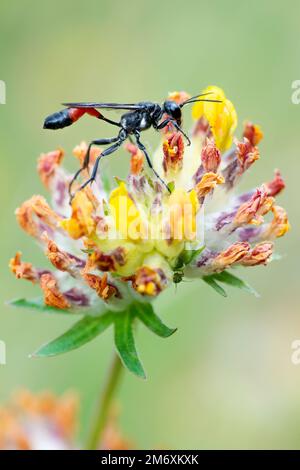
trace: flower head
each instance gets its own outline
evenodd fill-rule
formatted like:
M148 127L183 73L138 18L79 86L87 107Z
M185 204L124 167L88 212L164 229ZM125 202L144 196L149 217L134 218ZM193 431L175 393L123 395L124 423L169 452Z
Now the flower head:
M8 403L0 406L0 450L72 450L82 448L82 443L77 442L76 436L79 425L79 398L74 392L68 392L58 396L49 391L34 393L24 389L14 393ZM98 445L100 450L127 450L135 448L133 442L124 437L120 431L117 422L118 416L113 408L106 424L102 438Z
M10 269L18 279L22 278L40 286L47 306L58 309L92 315L102 312L104 307L112 311L124 311L131 303L150 301L171 285L184 277L199 277L207 281L209 276L215 276L213 283L225 272L228 284L229 269L234 266L250 266L265 265L271 260L275 239L284 235L290 229L286 211L275 203L275 198L286 185L277 169L274 179L237 196L235 190L241 178L259 159L258 145L263 135L258 125L249 122L245 123L242 140L233 137L237 122L236 110L219 87L209 87L203 91L219 102L199 101L194 104L192 113L195 123L190 146L186 144L184 137L172 124L160 132L162 141L153 156L154 167L161 180L149 172L141 150L131 142L125 146L131 156L129 176L124 180L117 179L114 189L108 189L98 174L94 184L77 191L69 206L68 185L73 177L62 168L64 153L61 149L41 155L38 162L38 174L51 195L51 205L41 196L35 195L23 203L16 212L17 220L24 231L37 240L50 263L50 268L37 268L22 260L19 251L10 263ZM72 153L82 163L88 147L82 142ZM169 94L169 99L181 103L189 96L182 91ZM90 166L83 176L88 177L100 149L91 152Z
M78 398L72 393L67 393L59 397L50 392L43 392L35 395L26 390L17 392L12 399L7 405L0 407L0 449L5 450L57 450L76 449L75 436L77 426Z
M263 135L259 127L249 122L244 124L243 141L236 140L230 152L223 156L222 152L232 145L237 120L235 108L219 87L208 87L203 91L221 102L196 102L191 113L197 122L190 147L186 146L183 136L171 127L162 133L162 143L154 158L155 167L161 178L173 185L170 193L160 182L150 177L146 170L142 152L133 144L127 144L126 148L131 153L130 173L126 181L118 181L116 187L107 193L99 177L95 185L77 192L69 208L67 202L67 187L71 177L61 166L65 154L61 149L41 155L38 162L38 172L42 181L52 194L53 210L42 196L35 196L23 203L16 213L18 221L26 232L38 240L54 270L37 269L27 262L22 262L19 252L11 261L10 268L17 278L27 279L40 285L47 305L63 309L92 306L102 302L122 305L126 299L135 295L151 297L158 295L172 282L172 273L177 260L186 249L195 250L205 244L205 249L198 259L193 259L192 267L198 274L223 270L235 264L249 265L264 264L270 258L273 245L270 241L284 234L289 227L285 211L274 204L274 198L285 186L278 169L273 180L242 196L233 196L222 209L222 197L228 199L227 193L235 187L240 178L259 157L258 144ZM82 163L87 149L86 144L82 143L73 150L75 155ZM169 95L169 99L181 102L190 95L175 92ZM272 222L265 221L265 216L270 210L275 215ZM220 208L214 208L215 192ZM91 157L92 164L96 157L95 149ZM258 248L251 247L251 242L258 243Z

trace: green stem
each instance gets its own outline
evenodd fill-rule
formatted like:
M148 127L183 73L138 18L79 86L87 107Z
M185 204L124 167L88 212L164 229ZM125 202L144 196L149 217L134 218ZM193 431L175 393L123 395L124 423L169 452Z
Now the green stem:
M101 444L101 442L109 416L113 397L116 392L118 385L120 381L123 366L118 355L115 352L114 355L111 366L108 372L106 384L105 385L102 394L101 394L96 407L94 418L87 442L87 449L94 450L98 449Z

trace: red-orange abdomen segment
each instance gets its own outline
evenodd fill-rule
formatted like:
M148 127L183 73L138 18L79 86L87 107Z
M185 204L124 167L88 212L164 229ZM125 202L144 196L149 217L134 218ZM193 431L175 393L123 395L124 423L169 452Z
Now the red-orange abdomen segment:
M44 122L44 128L54 130L63 128L71 125L75 122L85 114L89 114L100 119L103 117L100 112L93 108L68 108L61 111L55 113L47 117Z

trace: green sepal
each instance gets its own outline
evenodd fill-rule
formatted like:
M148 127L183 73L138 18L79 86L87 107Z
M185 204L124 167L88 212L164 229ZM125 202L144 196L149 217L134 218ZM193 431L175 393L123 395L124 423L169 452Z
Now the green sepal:
M7 302L7 304L13 307L22 308L33 310L43 313L50 314L63 314L71 316L80 315L98 317L107 311L105 304L103 303L96 304L92 306L82 307L72 307L65 309L61 309L51 306L45 305L43 297L36 297L38 298L28 299L21 298L12 300Z
M35 298L30 300L22 299L11 300L9 304L15 307L25 308L51 314L53 313L64 314L71 316L77 314L85 315L63 334L52 341L40 347L31 357L50 357L69 352L82 346L98 336L103 332L112 324L114 324L114 336L116 348L125 367L134 374L145 379L145 373L137 353L134 340L133 323L137 320L141 321L150 331L161 337L166 338L172 335L176 330L165 325L162 321L155 313L151 304L143 302L135 302L123 311L111 311L106 309L105 305L95 307L60 309L45 305L43 298Z
M133 323L135 316L129 307L125 312L116 312L114 322L114 339L116 348L122 362L125 367L131 372L139 377L145 379L146 377L143 367L140 361L136 350L133 332Z
M135 314L148 329L157 335L163 338L167 338L176 332L178 328L170 328L164 324L160 318L156 315L153 308L151 304L147 303L140 303L133 306L132 309L134 310Z
M211 274L212 275L203 276L203 280L217 291L221 296L227 297L227 292L218 284L221 283L235 287L259 297L259 294L247 283L241 279L234 275L228 271L223 271L223 272Z
M44 299L41 297L37 297L39 298L30 299L28 300L24 298L14 299L10 301L7 302L8 305L15 307L29 309L51 314L52 313L65 314L72 315L74 314L71 309L60 309L50 306L49 306L44 303ZM77 313L82 314L78 309Z
M259 298L259 294L247 283L243 280L238 277L227 271L223 271L223 272L216 274L214 274L214 278L220 282L238 288L254 295Z
M194 250L183 250L181 254L179 255L177 259L174 267L174 271L181 269L188 265L204 250L205 246L202 246L201 248Z
M226 292L215 280L215 279L214 275L208 275L202 277L203 281L207 283L209 285L218 293L224 297L227 297L227 293Z
M54 356L71 351L80 347L92 340L108 328L113 323L115 312L108 311L107 313L97 317L93 317L87 316L83 318L76 323L68 330L65 333L54 340L44 345L31 355L31 357L45 357Z

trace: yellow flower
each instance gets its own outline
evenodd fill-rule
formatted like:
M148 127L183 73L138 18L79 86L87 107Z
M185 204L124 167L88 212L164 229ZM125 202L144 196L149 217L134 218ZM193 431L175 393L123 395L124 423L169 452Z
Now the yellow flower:
M94 209L91 200L89 199L86 191L80 191L76 193L76 194L72 202L72 215L70 219L63 220L61 223L61 227L67 231L72 238L77 239L84 235L90 236L94 231L96 225L92 215Z
M262 242L258 244L243 257L240 264L244 266L249 266L266 265L270 259L271 256L273 251L273 243L269 242Z
M220 88L211 85L205 89L207 97L220 102L198 101L191 111L197 122L190 136L191 145L172 123L161 132L162 142L151 157L153 165L161 180L148 170L141 150L131 142L125 147L131 155L130 173L125 181L119 181L116 188L108 193L99 175L94 183L77 192L72 201L70 214L68 186L72 177L61 168L63 150L43 154L39 161L39 175L52 194L53 208L40 196L34 196L17 209L17 218L22 228L40 242L55 271L50 273L22 261L19 253L11 260L10 267L16 277L29 280L43 289L45 304L71 310L86 306L92 312L102 301L119 310L139 295L154 297L169 285L184 276L200 277L227 269L234 265L254 266L269 261L273 248L271 241L287 232L289 227L286 211L275 204L275 198L286 185L278 171L272 181L239 196L230 194L241 178L259 157L258 144L263 134L258 125L248 122L244 126L243 142L235 141L236 146L231 152L223 152L230 147L237 124L236 110ZM87 145L83 143L73 151L82 164L86 154ZM169 95L169 99L182 104L189 95L180 91ZM91 154L90 167L82 175L84 180L91 172L98 150ZM263 219L272 209L274 220L268 223Z
M213 271L222 271L243 259L248 253L250 249L250 245L245 242L236 242L228 247L228 248L224 250L216 256L212 262L212 267L211 265Z
M262 131L260 126L252 123L253 122L245 121L244 124L243 136L248 139L248 140L252 146L257 146L261 140L262 140L264 135Z
M109 203L115 223L116 229L124 238L128 238L132 240L137 240L141 238L142 223L141 218L139 211L137 207L128 193L127 187L124 182L121 182L117 188L113 190L110 196Z
M281 207L279 206L273 206L272 209L273 214L274 218L273 219L267 227L265 234L265 237L268 237L270 239L278 238L284 236L290 229L290 225L286 211Z
M172 271L167 261L161 256L157 253L153 252L145 258L142 266L136 272L132 279L132 287L138 292L143 295L154 296L158 295L161 291L165 288L172 277Z
M274 198L270 196L263 190L257 190L245 203L241 204L237 211L235 217L234 222L238 227L244 224L248 224L259 225L264 221L263 216L267 214L271 209L274 202Z
M222 184L224 183L224 179L223 177L212 172L209 172L204 174L200 181L196 184L195 190L198 198L200 200L203 198L213 190L215 189L217 185Z
M199 206L195 190L193 190L189 193L182 189L175 189L169 198L168 203L170 214L170 238L181 241L183 240L192 241L196 238L196 216Z
M221 88L214 86L208 86L202 93L212 93L206 97L210 99L220 100L222 102L219 103L200 101L193 106L192 113L193 118L197 120L203 117L207 119L211 128L216 144L220 151L224 151L230 147L232 143L232 137L237 125L237 114L232 102L227 99L224 92Z

